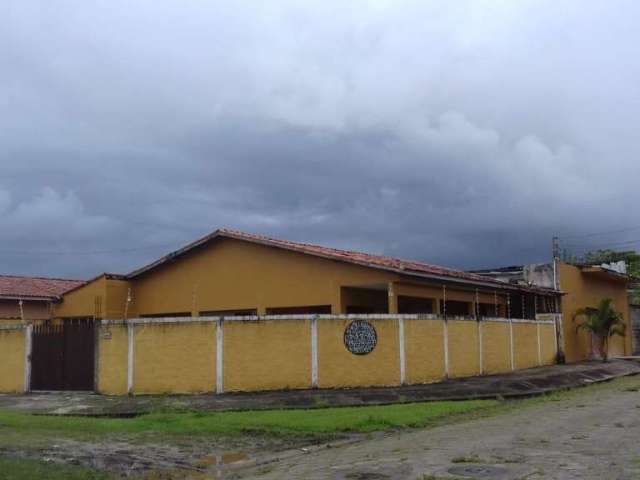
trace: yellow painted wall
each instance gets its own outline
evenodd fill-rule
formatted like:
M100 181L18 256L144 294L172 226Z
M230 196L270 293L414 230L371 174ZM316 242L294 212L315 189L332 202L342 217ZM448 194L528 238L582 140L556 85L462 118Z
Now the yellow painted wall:
M283 389L302 389L311 388L311 321L298 319L249 321L227 320L224 325L224 387L226 392ZM134 349L134 394L213 392L216 384L216 322L181 322L135 325ZM398 385L400 380L398 321L394 319L369 320L376 330L379 341L372 353L360 356L351 354L344 345L344 330L353 319L318 319L318 377L320 387L329 388ZM444 358L443 320L404 318L406 384L430 383L445 377ZM127 394L127 358L128 342L127 327L122 325L100 326L98 353L99 357L98 392L105 394ZM479 375L478 323L474 321L448 320L450 377ZM483 350L484 372L490 374L510 371L509 325L501 322L483 322ZM22 332L0 335L0 390L20 390L24 369L24 337ZM537 325L529 323L513 323L516 369L535 367L538 363ZM540 332L543 364L552 364L555 359L554 334L553 325L540 325Z
M511 371L511 361L510 332L508 323L500 322L482 322L483 354L483 369L485 374L496 374Z
M98 392L103 394L122 395L127 393L128 340L127 326L118 325L111 325L109 326L101 326L99 332L98 357Z
M478 326L476 321L448 320L448 327L449 353L449 373L450 377L460 377L477 375L480 373L479 364Z
M188 312L195 316L204 311L257 310L260 315L270 308L330 305L332 313L345 313L350 301L359 306L363 300L348 287L369 288L379 297L386 294L385 288L392 283L395 297L399 295L433 298L436 309L443 296L442 287L432 282L423 282L398 274L243 241L223 238L204 245L129 281L119 280L104 275L63 297L63 302L56 307L55 317L96 316L95 297L102 298L100 318L123 319L128 289L131 289L132 302L128 306L127 319L143 315L163 315ZM473 313L472 303L477 299L475 289L447 287L446 294L447 300L469 302L469 314ZM478 295L481 303L492 304L496 301L493 291L480 291ZM506 297L498 294L497 302L504 306ZM376 297L376 305L384 305L386 301Z
M374 350L366 355L355 355L348 351L344 344L344 330L352 320L342 319L318 321L318 343L319 387L325 388L350 387L380 385L378 386L396 385L400 383L398 328L397 320L373 320L369 321L377 331L377 344Z
M24 382L25 364L25 330L0 330L0 392L7 393L23 392L25 388Z
M613 354L631 354L631 333L627 290L624 282L606 279L584 273L577 267L562 263L559 269L561 290L567 293L562 299L562 309L564 328L564 345L567 362L574 362L589 359L591 351L591 335L581 330L576 333L576 327L583 319L572 320L577 309L590 306L595 307L602 298L611 298L615 309L622 314L626 325L628 333L624 339L614 338L611 346Z
M625 351L626 337L615 335L609 339L609 354L611 357L618 356L625 356ZM631 332L631 329L627 329L628 332ZM628 334L631 336L631 333Z
M61 303L55 304L54 309L54 317L58 318L81 317L87 317L106 318L114 320L123 319L127 295L130 285L128 281L111 278L103 275L86 284L64 295ZM135 317L135 312L131 310L129 318Z
M259 313L264 313L267 307L289 307L332 304L334 313L340 313L340 287L386 282L397 277L393 274L256 244L230 239L222 239L198 250L188 253L177 262L169 263L132 281L134 309L140 314L150 314L188 311L192 312L257 308Z
M127 300L128 291L130 287L130 283L127 281L115 279L108 279L106 282L105 318L116 320L123 319ZM136 316L130 304L130 309L127 313L127 318L133 318Z
M54 305L54 317L58 318L65 317L89 317L98 316L103 319L107 289L106 291L107 280L102 276L64 295L62 302ZM100 310L103 312L97 312L96 303L96 298L99 298Z
M513 323L513 330L514 354L514 365L516 369L521 369L530 368L538 366L538 345L536 324L530 323Z
M542 361L543 365L553 365L556 361L556 339L554 326L549 324L540 324L541 352Z
M302 389L311 387L311 357L310 322L306 320L296 320L248 322L235 320L224 322L224 391L239 391L285 389Z
M404 319L405 337L405 366L406 384L418 384L436 382L445 377L443 326L443 320L412 320Z
M210 392L215 390L216 334L216 325L211 322L190 322L179 324L150 324L136 325L134 332L134 367L133 371L134 393L138 394L165 393L193 393Z

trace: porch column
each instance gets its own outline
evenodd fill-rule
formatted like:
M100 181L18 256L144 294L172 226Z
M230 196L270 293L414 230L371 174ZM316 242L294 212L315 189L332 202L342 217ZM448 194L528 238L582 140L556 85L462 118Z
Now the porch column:
M331 313L335 315L340 315L338 314L346 313L346 309L343 305L342 294L342 287L339 285L335 287L335 293L331 303Z
M396 282L388 282L388 313L393 314L398 314L398 303L397 290L394 284Z

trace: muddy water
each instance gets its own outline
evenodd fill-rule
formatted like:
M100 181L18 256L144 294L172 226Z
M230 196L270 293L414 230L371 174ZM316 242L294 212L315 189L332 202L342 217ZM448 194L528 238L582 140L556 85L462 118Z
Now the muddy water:
M259 464L286 451L298 451L317 442L311 439L282 439L263 437L253 437L211 438L196 437L172 439L170 443L147 443L146 439L110 437L100 442L85 442L67 439L51 439L49 447L40 449L0 450L0 456L32 458L54 464L71 464L111 473L122 478L133 476L147 480L220 479L236 478L234 471Z

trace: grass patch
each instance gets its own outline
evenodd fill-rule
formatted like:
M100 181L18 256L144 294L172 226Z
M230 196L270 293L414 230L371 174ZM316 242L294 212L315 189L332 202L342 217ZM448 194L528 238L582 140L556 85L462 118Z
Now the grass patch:
M0 458L0 480L31 480L36 479L59 480L106 480L110 478L107 474L75 466L51 464L36 460L20 459L12 459Z
M0 409L0 444L18 446L24 442L39 443L52 436L79 438L103 437L107 435L125 435L131 437L162 437L221 436L256 434L287 436L328 436L347 433L364 433L397 428L421 428L490 416L549 402L569 400L579 396L582 404L592 394L603 392L627 391L632 388L640 387L640 377L626 377L610 382L573 390L553 393L545 396L520 400L482 400L412 403L378 406L332 408L228 412L152 413L129 419L47 416L26 414Z
M109 419L73 417L37 416L0 410L0 435L8 429L33 432L40 430L55 434L70 435L139 434L154 433L174 435L234 435L246 433L289 435L329 434L355 432L369 432L393 428L410 427L421 427L456 416L496 407L500 402L493 400L454 401L362 407L328 408L312 410L277 410L233 412L175 413L153 413L130 419Z

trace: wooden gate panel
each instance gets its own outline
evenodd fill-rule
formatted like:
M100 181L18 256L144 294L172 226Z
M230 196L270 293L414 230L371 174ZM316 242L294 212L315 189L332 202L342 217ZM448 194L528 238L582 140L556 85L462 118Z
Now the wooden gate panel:
M62 327L57 325L35 325L32 335L31 384L31 390L52 390L59 389L63 381L62 361L63 355L63 343L61 335Z
M64 329L64 347L63 366L64 390L75 390L90 391L94 389L94 350L95 342L93 322L82 321L65 324Z
M74 320L55 325L47 324L34 326L32 337L31 376L31 390L79 390L92 391L94 387L94 365L95 333L93 321L84 320Z

